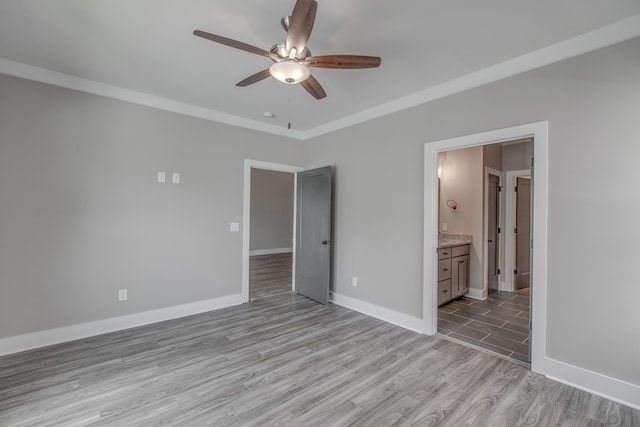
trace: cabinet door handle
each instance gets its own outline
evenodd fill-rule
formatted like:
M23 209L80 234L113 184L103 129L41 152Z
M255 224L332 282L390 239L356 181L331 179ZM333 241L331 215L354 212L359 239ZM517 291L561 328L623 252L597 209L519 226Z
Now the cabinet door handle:
M449 290L445 289L444 288L443 293L447 293L448 291Z
M448 268L443 268L443 271L448 271Z

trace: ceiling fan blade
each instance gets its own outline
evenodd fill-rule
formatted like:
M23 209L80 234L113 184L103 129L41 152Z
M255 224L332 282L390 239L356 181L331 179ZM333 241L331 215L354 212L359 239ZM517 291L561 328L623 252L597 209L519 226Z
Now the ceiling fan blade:
M296 50L296 58L301 59L305 47L313 28L317 9L317 2L314 0L297 0L290 18L286 41L286 51L288 55L294 47Z
M310 56L305 58L305 61L313 61L317 62L308 64L309 67L325 68L346 69L377 68L381 62L381 58L377 57L353 55L325 55L323 56Z
M198 30L194 30L193 34L200 37L231 47L255 54L270 57L274 55L270 52L266 51L262 49L239 41L213 34Z
M313 76L309 76L308 78L300 83L303 87L308 92L317 99L322 99L326 97L326 93L320 84Z
M270 77L271 73L270 75L269 69L265 69L253 75L252 75L237 83L236 82L236 86L243 87L256 83L268 77Z

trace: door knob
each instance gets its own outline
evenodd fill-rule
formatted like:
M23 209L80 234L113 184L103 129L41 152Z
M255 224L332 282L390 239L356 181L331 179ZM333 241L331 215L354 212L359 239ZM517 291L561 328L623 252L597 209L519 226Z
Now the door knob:
M330 245L331 243L331 241L324 240L320 243L322 243L322 245Z

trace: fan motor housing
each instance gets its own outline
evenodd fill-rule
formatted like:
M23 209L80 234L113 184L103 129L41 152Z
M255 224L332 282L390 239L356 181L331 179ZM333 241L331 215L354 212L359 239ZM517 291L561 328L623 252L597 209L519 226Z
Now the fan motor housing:
M270 49L270 53L271 52L282 58L284 58L288 56L286 52L286 47L285 42L275 43ZM308 56L312 56L311 52L310 51L306 46L302 52L302 55L297 56L302 59L306 58Z

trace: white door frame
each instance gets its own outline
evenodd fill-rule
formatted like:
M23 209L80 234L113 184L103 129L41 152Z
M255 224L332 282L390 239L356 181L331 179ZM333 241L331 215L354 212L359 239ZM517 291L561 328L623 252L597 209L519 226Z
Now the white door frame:
M531 370L545 375L546 335L547 250L548 203L548 121L534 123L449 139L425 143L424 191L423 314L424 332L430 336L437 332L437 255L438 236L437 211L438 207L437 192L437 175L438 153L455 149L504 142L517 139L534 137L533 156L535 160L535 170L533 176L533 233L534 245L531 268L532 280L532 298Z
M504 290L509 291L513 291L515 287L513 281L514 276L511 272L514 270L515 250L515 235L513 232L515 225L515 196L514 192L515 184L515 179L519 177L526 177L531 178L531 169L524 169L526 170L506 171L506 183L505 187L506 195L506 215L505 234L505 261Z
M483 228L483 237L484 241L482 246L483 250L482 256L483 260L483 272L484 276L483 285L482 299L486 299L488 295L488 219L489 175L499 176L499 186L503 186L503 172L489 167L485 166L484 175L484 187L483 210L484 221ZM498 275L498 289L501 290L502 272L502 262L503 244L502 237L503 233L498 233L498 252L496 255L498 258L498 268L500 272ZM498 227L503 228L503 219L501 214L502 208L502 193L498 194Z
M294 174L304 170L302 167L245 159L244 162L244 179L243 202L243 239L242 262L242 302L249 302L249 268L250 244L251 180L251 169L259 169L290 173ZM296 215L295 215L297 204L297 186L295 176L294 181L293 232L292 290L295 290L295 269L296 243Z

